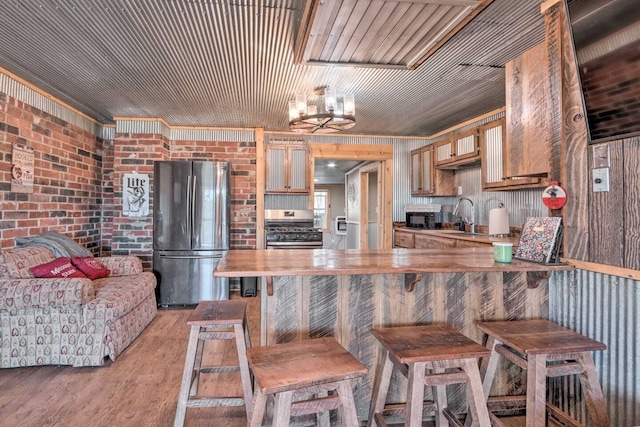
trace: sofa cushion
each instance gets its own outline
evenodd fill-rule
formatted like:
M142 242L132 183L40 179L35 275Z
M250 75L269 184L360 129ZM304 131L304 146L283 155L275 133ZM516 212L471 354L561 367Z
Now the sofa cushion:
M154 293L156 282L154 274L150 272L144 272L134 276L111 276L104 278L94 280L93 284L96 294L96 298L87 304L85 314L85 320L88 321L99 319L107 323L124 315L133 309L152 293Z
M20 279L26 279L35 277L29 269L32 267L52 261L55 259L51 251L43 247L33 246L34 247L15 248L3 249L2 252L6 268L11 278Z
M30 269L34 276L38 278L83 278L87 277L86 275L75 267L67 257L60 257L50 262L32 267Z
M87 258L76 257L72 257L71 261L75 267L79 269L87 277L92 280L109 276L110 272L104 265L97 260L91 257Z

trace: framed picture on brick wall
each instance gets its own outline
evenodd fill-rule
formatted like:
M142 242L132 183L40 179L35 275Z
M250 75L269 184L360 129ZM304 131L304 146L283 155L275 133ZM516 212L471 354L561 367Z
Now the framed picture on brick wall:
M34 179L34 150L21 144L15 143L12 148L11 184L11 192L20 193L33 193Z
M149 176L146 174L131 173L123 175L123 215L129 217L143 217L149 215Z

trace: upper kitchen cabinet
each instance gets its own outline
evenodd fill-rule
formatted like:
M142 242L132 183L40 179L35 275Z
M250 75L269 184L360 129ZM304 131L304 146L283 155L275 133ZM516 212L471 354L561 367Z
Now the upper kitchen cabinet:
M411 196L446 196L455 195L455 188L454 171L440 170L435 168L434 149L434 145L429 145L411 151Z
M459 166L474 163L480 160L479 140L478 135L478 129L476 128L454 135L447 139L435 143L436 168L455 168Z
M310 192L308 174L308 150L306 145L300 144L270 143L266 145L266 187L265 191L268 193L306 193Z
M519 188L525 187L548 186L550 169L550 151L552 139L552 101L550 83L548 76L549 60L545 44L540 44L512 61L508 62L505 67L506 79L506 142L504 146L504 163L505 179L511 181L511 186Z

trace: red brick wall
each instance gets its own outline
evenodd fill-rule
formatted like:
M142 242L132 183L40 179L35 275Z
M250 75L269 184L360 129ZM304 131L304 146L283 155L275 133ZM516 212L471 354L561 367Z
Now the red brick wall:
M67 235L98 254L100 250L100 227L102 208L101 194L103 142L94 135L0 92L0 234L2 247L14 247L14 238L20 236L31 236L50 230ZM33 148L35 157L34 184L33 193L11 193L10 188L10 176L12 147L15 142Z

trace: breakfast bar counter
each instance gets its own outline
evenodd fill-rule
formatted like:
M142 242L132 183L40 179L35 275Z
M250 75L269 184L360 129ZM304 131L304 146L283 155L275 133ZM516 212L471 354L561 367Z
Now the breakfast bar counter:
M380 352L379 346L371 332L372 328L437 323L446 323L477 342L483 343L483 334L476 326L476 321L548 318L548 291L546 283L553 271L574 269L569 265L543 265L515 259L510 263L494 263L492 248L462 248L456 249L300 250L230 250L214 270L214 277L263 277L261 285L261 346L304 339L333 336L369 369L369 373L354 389L359 418L363 421L367 417L375 366ZM523 391L523 373L505 365L504 375L496 379L492 394L511 394ZM392 379L389 400L403 401L405 388L401 377ZM461 389L451 400L454 407L463 405L465 392Z

